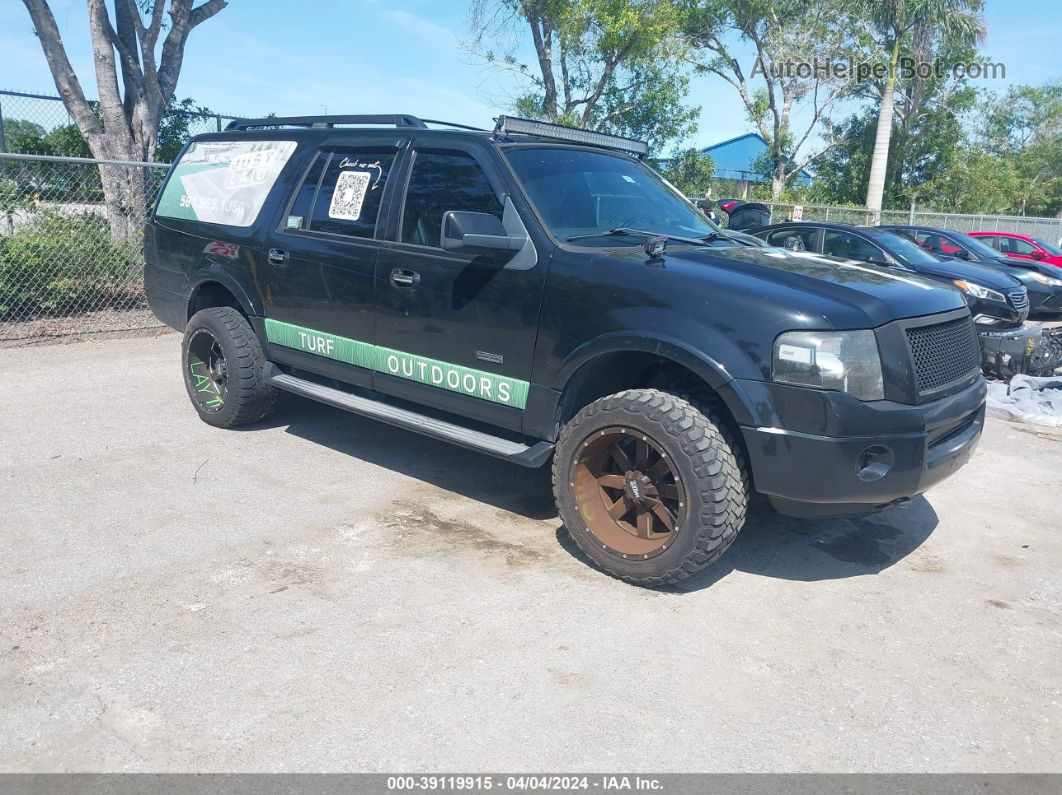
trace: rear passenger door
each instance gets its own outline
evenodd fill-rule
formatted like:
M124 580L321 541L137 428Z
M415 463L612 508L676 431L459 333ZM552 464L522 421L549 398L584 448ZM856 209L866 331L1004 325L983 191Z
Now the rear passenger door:
M393 139L386 145L369 141L353 146L324 147L315 152L282 212L267 245L267 259L259 279L266 315L266 333L272 359L357 384L370 385L373 361L375 269L382 243L386 194L392 189L391 175L401 152Z
M406 187L390 233L394 240L381 254L376 271L377 341L381 354L374 384L378 390L511 428L520 428L529 385L548 253L522 251L519 269L505 267L514 261L514 251L473 253L444 250L441 246L442 218L447 211L470 211L503 216L517 211L510 203L507 209L505 183L488 150L471 143L463 145L448 138L428 136L415 140Z

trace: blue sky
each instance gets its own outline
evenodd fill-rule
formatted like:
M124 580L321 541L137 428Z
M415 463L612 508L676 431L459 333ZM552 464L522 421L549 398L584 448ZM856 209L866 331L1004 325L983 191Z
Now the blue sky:
M316 0L310 3L287 0L230 0L229 7L191 34L177 95L189 96L221 113L252 115L273 111L281 115L356 112L402 112L487 126L515 91L509 79L490 72L461 50L460 42L467 37L467 0ZM1057 0L988 0L985 14L989 35L981 51L1007 66L1007 82L1039 84L1062 76L1057 53L1062 26L1062 3ZM15 0L0 1L0 88L51 94L55 88L23 5ZM690 101L703 107L696 144L707 145L751 130L735 90L720 79L710 76L694 78ZM84 0L52 0L51 4L74 65L88 93L96 93Z

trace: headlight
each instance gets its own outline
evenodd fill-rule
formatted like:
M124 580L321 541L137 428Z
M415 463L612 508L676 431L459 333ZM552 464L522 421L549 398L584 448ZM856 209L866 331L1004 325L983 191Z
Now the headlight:
M1062 287L1062 280L1046 276L1037 272L1029 272L1028 275L1034 280L1041 284L1053 287Z
M978 299L991 300L1006 303L1005 295L979 284L956 278L953 282L961 291Z
M868 330L833 332L787 332L778 336L774 345L772 376L775 382L846 392L861 400L879 400L884 398L881 362L874 331Z

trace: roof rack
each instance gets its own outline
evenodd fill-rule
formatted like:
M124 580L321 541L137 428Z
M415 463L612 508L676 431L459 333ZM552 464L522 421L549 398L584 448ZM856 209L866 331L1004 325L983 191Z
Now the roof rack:
M622 151L643 159L648 153L648 145L643 141L581 128L570 127L541 121L518 118L501 115L496 119L495 136L506 136L511 133L532 135Z
M236 119L227 125L226 130L246 130L258 128L289 127L302 127L320 129L329 129L339 125L382 125L402 128L427 129L427 124L433 124L468 130L485 131L481 128L433 119L422 119L410 114L364 114L358 115L271 117Z

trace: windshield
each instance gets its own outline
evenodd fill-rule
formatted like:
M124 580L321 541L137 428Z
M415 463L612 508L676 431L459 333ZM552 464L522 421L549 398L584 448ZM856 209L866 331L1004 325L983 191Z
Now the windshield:
M506 156L542 218L555 236L562 240L582 235L593 235L617 228L628 228L676 237L697 238L719 233L721 229L711 222L692 204L654 172L639 162L609 153L550 147L521 147L507 148ZM579 245L595 245L591 240L579 241Z
M861 230L869 237L883 247L903 264L913 266L922 264L927 265L939 263L938 259L921 247L900 234L874 229L865 228Z
M1058 246L1050 244L1039 238L1032 238L1034 242L1035 242L1050 254L1056 256L1062 256L1062 249Z

